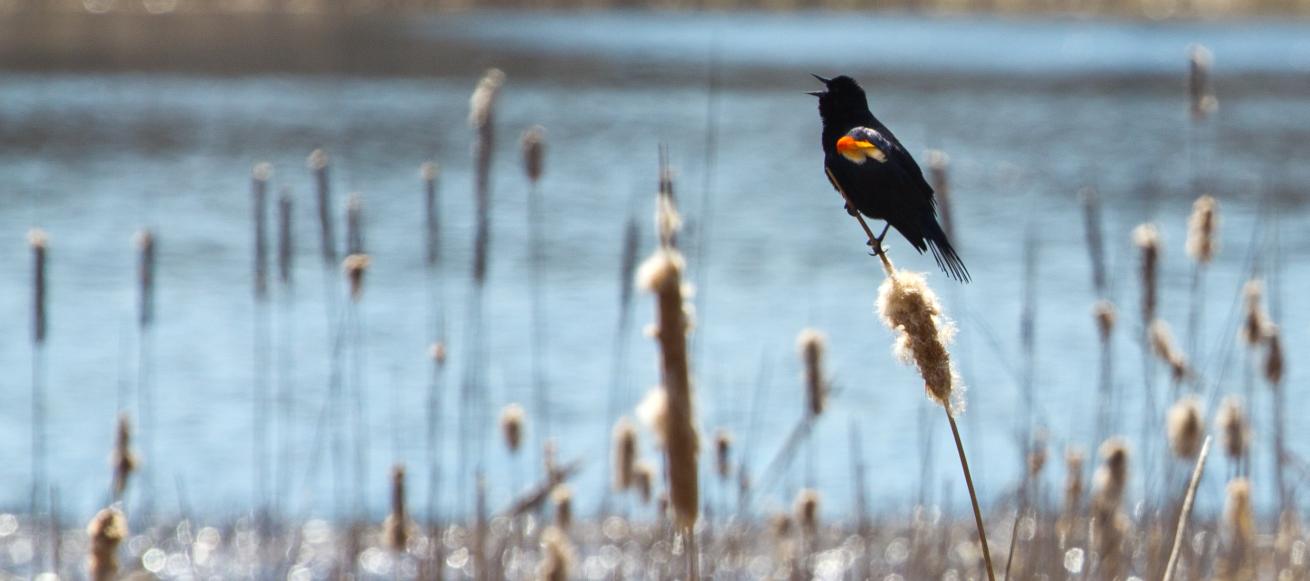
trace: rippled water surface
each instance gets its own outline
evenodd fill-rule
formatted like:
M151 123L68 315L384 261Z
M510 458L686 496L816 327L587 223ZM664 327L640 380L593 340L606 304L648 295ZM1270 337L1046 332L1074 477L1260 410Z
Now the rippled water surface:
M332 154L335 203L358 191L364 200L370 268L360 309L362 374L347 376L365 395L368 507L381 514L390 463L408 463L414 495L427 494L424 443L432 312L422 256L420 162L441 162L442 259L440 285L450 360L444 385L446 505L462 511L470 502L453 498L455 402L463 377L473 218L467 100L482 66L501 66L509 76L497 116L491 271L484 299L488 366L478 387L493 414L508 401L532 402L527 184L519 168L518 134L532 123L548 128L547 173L541 185L547 375L552 424L562 458L584 461L576 496L584 512L598 504L609 431L604 409L615 353L623 222L636 215L648 250L658 144L668 145L684 213L691 280L698 288L694 359L702 430L731 429L754 471L766 465L802 412L801 372L793 338L807 324L828 332L834 398L793 470L762 502L813 480L826 492L825 511L841 517L852 500L848 430L858 427L876 510L900 512L919 494L959 493L946 424L925 403L915 374L895 361L872 305L881 274L821 173L817 117L809 73L850 72L867 85L873 109L919 157L930 147L950 153L958 247L974 275L973 285L955 285L893 235L892 254L901 267L926 271L960 328L955 354L969 388L964 426L984 495L1001 495L1017 474L1024 360L1019 343L1024 237L1036 241L1035 413L1055 452L1092 438L1097 364L1090 270L1077 191L1090 184L1101 192L1114 299L1123 305L1116 369L1127 399L1118 426L1136 437L1144 412L1131 226L1155 216L1164 235L1163 316L1183 332L1192 270L1183 253L1186 213L1201 184L1221 199L1224 246L1206 281L1203 351L1192 356L1208 383L1236 391L1243 383L1231 312L1254 251L1275 282L1272 306L1289 350L1289 410L1306 405L1300 359L1310 318L1294 298L1310 276L1299 256L1307 248L1305 143L1310 142L1310 29L1297 23L1157 24L951 18L798 15L475 14L411 21L392 32L439 66L422 74L112 72L10 72L0 78L0 261L9 266L0 280L0 370L0 504L24 506L30 463L29 225L44 227L50 238L50 335L43 362L49 397L50 470L65 509L83 514L104 501L114 417L122 393L134 414L141 361L157 394L154 433L136 438L147 468L138 490L160 509L227 515L249 507L256 321L251 292L250 167L261 160L274 164L273 189L295 199L296 260L286 308L274 306L273 375L289 393L287 506L321 513L331 508L330 458L314 438L331 373L329 314L344 293L334 266L325 285L306 154L317 146ZM541 418L529 419L529 452L511 462L488 416L476 428L493 509L535 473ZM154 227L159 240L158 319L143 360L135 328L133 232ZM1189 126L1185 97L1185 47L1200 40L1215 49L1219 114L1200 127ZM627 409L657 380L654 344L640 336L652 307L644 294L636 300L621 395ZM920 417L927 412L933 460L923 479ZM355 68L368 68L371 51L353 46ZM1270 407L1263 393L1254 406L1261 419ZM1291 433L1300 433L1304 418L1290 413ZM708 153L707 115L717 120ZM1272 433L1256 421L1261 446Z

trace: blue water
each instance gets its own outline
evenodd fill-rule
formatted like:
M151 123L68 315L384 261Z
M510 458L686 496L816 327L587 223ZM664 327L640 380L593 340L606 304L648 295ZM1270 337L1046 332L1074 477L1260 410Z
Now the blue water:
M824 512L839 518L851 504L848 428L860 427L874 511L901 516L920 490L920 413L928 414L934 463L924 487L932 499L964 507L946 425L925 401L914 372L897 363L872 307L881 274L821 173L812 80L804 72L852 71L869 86L873 108L916 155L935 147L951 154L957 238L975 283L958 287L893 235L892 254L901 267L925 271L961 328L954 352L969 389L964 427L984 496L999 499L1018 477L1022 359L1018 340L1024 238L1033 235L1038 250L1035 406L1039 423L1049 428L1053 459L1070 442L1087 446L1092 436L1097 351L1079 189L1092 184L1102 193L1113 293L1124 323L1116 340L1118 381L1127 396L1118 428L1136 440L1145 410L1136 335L1137 286L1129 230L1140 221L1158 217L1165 241L1162 315L1183 333L1191 271L1182 250L1194 176L1221 200L1223 248L1207 279L1204 353L1193 354L1208 389L1241 390L1242 374L1229 315L1253 249L1264 248L1262 271L1277 274L1275 310L1289 355L1288 409L1305 407L1307 372L1297 364L1310 316L1291 302L1310 274L1298 257L1308 245L1303 143L1310 137L1310 27L1283 23L1169 24L798 14L471 14L414 22L396 33L450 43L449 69L418 77L311 75L214 76L174 73L10 73L0 83L1 262L10 266L0 281L0 370L0 505L24 507L30 473L29 226L50 232L51 324L44 369L50 396L50 469L65 511L81 515L104 502L114 418L121 388L134 415L138 370L132 234L143 225L155 228L159 240L158 317L146 365L158 396L153 443L134 501L149 495L158 510L230 516L250 507L254 314L251 290L249 168L262 160L274 164L273 193L288 187L296 200L296 270L290 318L277 318L274 354L290 355L292 479L282 506L318 515L332 510L330 470L307 473L329 375L327 304L306 155L319 146L331 153L336 204L356 190L365 200L367 250L373 257L362 304L369 510L382 514L389 465L404 461L417 499L428 491L424 445L430 310L421 249L419 163L440 161L445 331L452 355L445 376L445 507L464 512L470 500L453 498L455 403L467 356L465 323L473 231L467 102L477 77L460 71L494 53L509 76L497 118L492 259L485 306L488 369L482 389L492 415L511 400L531 404L527 215L517 138L532 123L549 130L542 229L548 340L543 346L560 457L586 461L575 488L584 512L599 503L619 288L618 270L624 220L637 215L648 252L658 144L668 144L689 229L685 238L692 282L699 286L695 360L699 422L706 435L723 426L749 444L749 466L760 471L802 412L803 391L793 338L806 325L826 331L835 396L793 472L760 499L763 508L787 506L791 491L812 479L826 495ZM534 474L539 421L529 423L529 451L515 463L503 452L491 417L476 429L493 509ZM1185 48L1198 40L1214 48L1220 110L1208 124L1189 130L1184 88ZM657 380L655 346L640 334L651 317L651 300L637 298L622 393L626 410ZM1257 482L1269 482L1267 391L1257 400ZM719 116L714 172L705 165L706 110ZM710 54L721 62L722 90L712 102L704 83ZM1208 476L1201 507L1214 507L1223 483L1219 469ZM706 497L719 501L705 448ZM1290 413L1289 434L1305 430L1305 419ZM605 63L561 76L575 61ZM753 432L749 415L755 392L762 394ZM1265 236L1250 235L1265 209ZM1045 474L1055 484L1062 469L1053 461ZM1291 438L1294 453L1310 454L1303 441ZM330 292L344 293L334 268ZM645 457L657 454L643 432Z

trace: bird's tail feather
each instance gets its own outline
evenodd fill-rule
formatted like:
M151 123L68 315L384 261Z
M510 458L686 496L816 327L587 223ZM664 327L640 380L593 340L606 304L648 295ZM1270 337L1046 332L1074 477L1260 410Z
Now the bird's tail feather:
M939 267L953 279L962 283L968 283L971 279L970 275L962 260L954 249L940 225L935 219L929 218L924 225L924 237Z

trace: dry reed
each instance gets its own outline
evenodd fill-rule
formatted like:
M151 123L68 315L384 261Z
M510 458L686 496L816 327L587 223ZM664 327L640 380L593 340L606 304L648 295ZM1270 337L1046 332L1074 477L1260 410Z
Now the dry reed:
M1171 581L1173 577L1185 536L1186 528L1194 503L1196 491L1200 482L1211 445L1211 438L1207 436L1204 441L1197 456L1196 463L1185 494L1176 529L1173 544L1162 581Z
M1084 481L1084 469L1085 455L1081 447L1071 446L1065 450L1065 464L1066 470L1064 490L1064 507L1058 526L1061 535L1066 538L1070 533L1080 513L1085 486Z
M1190 460L1199 452L1204 434L1204 420L1200 402L1195 396L1185 396L1177 401L1170 409L1167 416L1167 434L1170 447L1173 452L1179 459Z
M1263 302L1264 286L1262 281L1258 279L1252 279L1243 286L1244 308L1244 318L1239 337L1242 342L1251 347L1258 346L1264 336L1266 327L1269 323L1269 317L1264 308Z
M110 460L113 471L112 490L112 496L115 502L121 500L128 484L129 477L136 468L138 461L130 446L131 442L131 427L130 420L126 413L119 413L114 447Z
M1128 451L1125 441L1116 437L1106 441L1100 446L1101 465L1094 476L1091 519L1092 546L1098 555L1103 579L1115 579L1128 565L1123 549L1123 544L1129 528L1129 521L1122 508L1128 477Z
M396 552L405 552L412 526L406 506L406 471L403 465L398 464L393 467L391 475L392 484L391 491L391 511L384 521L383 526L383 535L386 545Z
M828 387L823 370L823 360L826 347L826 336L818 330L807 328L801 331L797 338L797 347L803 361L808 413L811 419L821 415L824 410L828 391Z
M1239 462L1245 455L1250 438L1249 429L1246 420L1241 399L1237 396L1227 396L1222 401L1215 421L1217 430L1222 436L1222 441L1226 454L1232 462Z
M88 562L89 577L94 581L111 581L118 578L119 564L117 554L119 544L128 536L127 521L123 513L116 508L101 509L93 518L87 528L87 534L90 539L90 550Z
M1265 359L1263 368L1264 376L1267 382L1276 389L1283 379L1285 363L1282 346L1281 335L1278 325L1268 322L1264 327Z
M516 454L521 446L525 413L522 407L515 402L504 406L500 416L499 424L506 447L511 454Z

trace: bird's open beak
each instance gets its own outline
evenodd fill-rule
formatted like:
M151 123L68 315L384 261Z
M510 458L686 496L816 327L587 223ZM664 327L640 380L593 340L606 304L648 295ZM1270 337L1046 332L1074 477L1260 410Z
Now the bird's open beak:
M809 91L805 93L816 97L820 97L827 93L824 91Z
M830 83L832 79L828 79L820 76L816 74L811 73L812 76L820 82L826 85Z
M810 73L814 78L825 85L825 86L829 84L830 80L820 76L816 74ZM810 91L805 93L816 97L820 97L824 95L826 91L819 90L821 91Z

